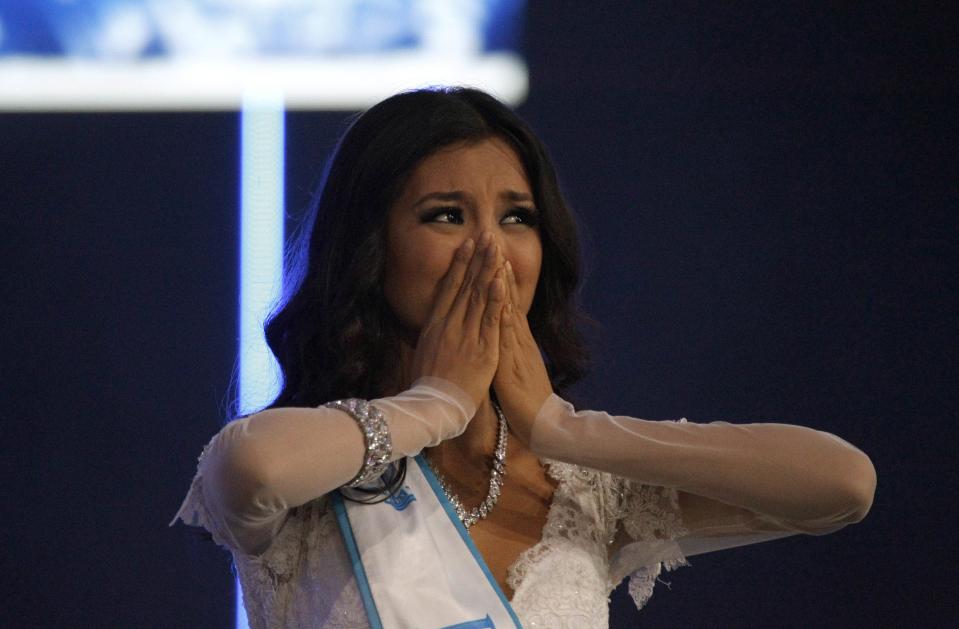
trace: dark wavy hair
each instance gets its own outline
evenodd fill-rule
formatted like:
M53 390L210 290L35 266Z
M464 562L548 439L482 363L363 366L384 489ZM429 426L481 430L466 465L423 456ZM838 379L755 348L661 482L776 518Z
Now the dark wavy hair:
M543 254L541 273L529 315L531 329L540 346L554 389L559 393L585 375L589 356L577 325L581 319L574 296L580 277L580 252L575 221L562 197L548 152L526 123L497 99L477 89L446 87L405 92L384 100L356 118L339 141L327 165L319 190L291 255L287 296L265 325L267 342L279 363L283 377L282 389L270 407L311 407L346 397L375 398L389 393L381 389L391 380L403 332L382 291L385 262L387 214L412 171L422 160L445 146L495 137L509 142L526 169L538 212Z

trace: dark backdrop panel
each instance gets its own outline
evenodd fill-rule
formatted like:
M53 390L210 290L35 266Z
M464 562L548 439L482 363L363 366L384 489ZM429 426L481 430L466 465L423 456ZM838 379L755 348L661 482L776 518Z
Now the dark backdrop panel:
M232 613L228 562L184 531L166 529L189 481L188 470L201 446L220 425L220 403L230 378L235 340L237 157L236 115L177 115L0 115L4 268L3 338L4 496L3 590L7 592L2 626L221 626Z
M868 520L832 536L795 538L691 559L693 566L665 575L648 607L637 617L622 589L614 596L613 626L760 627L944 625L952 568L943 531L956 513L948 496L958 481L955 465L955 309L956 95L946 61L954 58L955 22L942 9L713 7L712 3L585 7L581 3L553 2L532 4L527 28L532 87L521 112L548 143L584 230L588 267L581 301L603 328L595 332L596 370L574 393L586 405L644 417L797 422L833 432L862 447L875 461L881 485ZM235 114L0 115L0 223L3 245L3 426L3 589L8 595L3 626L231 626L232 581L225 555L184 527L165 528L186 490L200 448L223 421L235 346L238 119ZM287 119L287 204L291 227L302 214L347 114L291 113Z
M619 11L551 10L537 3L531 9L531 66L563 69L533 74L531 97L521 109L551 145L568 193L587 226L591 266L582 301L605 328L595 373L579 390L583 399L604 409L659 418L791 421L834 432L859 445L873 457L880 477L874 510L865 522L830 537L798 538L691 559L694 566L663 577L673 588L661 587L639 618L650 626L886 626L924 619L945 625L948 593L932 584L955 582L956 572L929 538L953 507L946 496L959 479L950 453L955 439L955 272L957 182L955 92L947 73L956 21L942 10L883 6L855 9L636 3ZM635 617L626 599L616 597L614 621L628 627Z

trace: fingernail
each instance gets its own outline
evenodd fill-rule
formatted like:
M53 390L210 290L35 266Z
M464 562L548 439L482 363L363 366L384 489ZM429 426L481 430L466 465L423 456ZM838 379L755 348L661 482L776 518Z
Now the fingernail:
M509 260L508 259L505 263L505 267L507 272L511 277L512 275L512 269L511 264Z
M472 250L474 245L474 241L470 238L468 239L461 245L460 250L465 253L467 253Z

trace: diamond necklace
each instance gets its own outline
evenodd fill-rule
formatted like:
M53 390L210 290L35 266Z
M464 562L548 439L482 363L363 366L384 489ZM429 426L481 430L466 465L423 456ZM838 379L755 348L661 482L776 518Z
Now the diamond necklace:
M485 499L476 507L466 510L458 496L454 493L440 473L436 472L437 478L444 493L464 526L468 529L479 520L487 517L492 510L498 500L506 471L506 455L508 432L508 426L506 418L497 402L493 399L493 406L498 418L497 444L493 456L493 468L490 476L488 493Z

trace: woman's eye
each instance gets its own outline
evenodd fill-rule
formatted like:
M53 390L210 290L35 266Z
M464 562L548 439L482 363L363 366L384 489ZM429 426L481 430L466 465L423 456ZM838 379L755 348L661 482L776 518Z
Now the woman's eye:
M425 217L425 222L436 222L443 223L460 224L463 222L462 213L458 208L441 208L427 214Z
M460 225L465 223L462 209L452 207L446 207L432 210L426 213L421 220L426 223L442 223ZM512 210L501 220L501 224L512 224L534 226L538 224L538 216L534 208L516 208Z
M508 224L524 224L534 226L538 224L538 217L534 209L530 208L518 208L513 210L504 218L502 222Z

